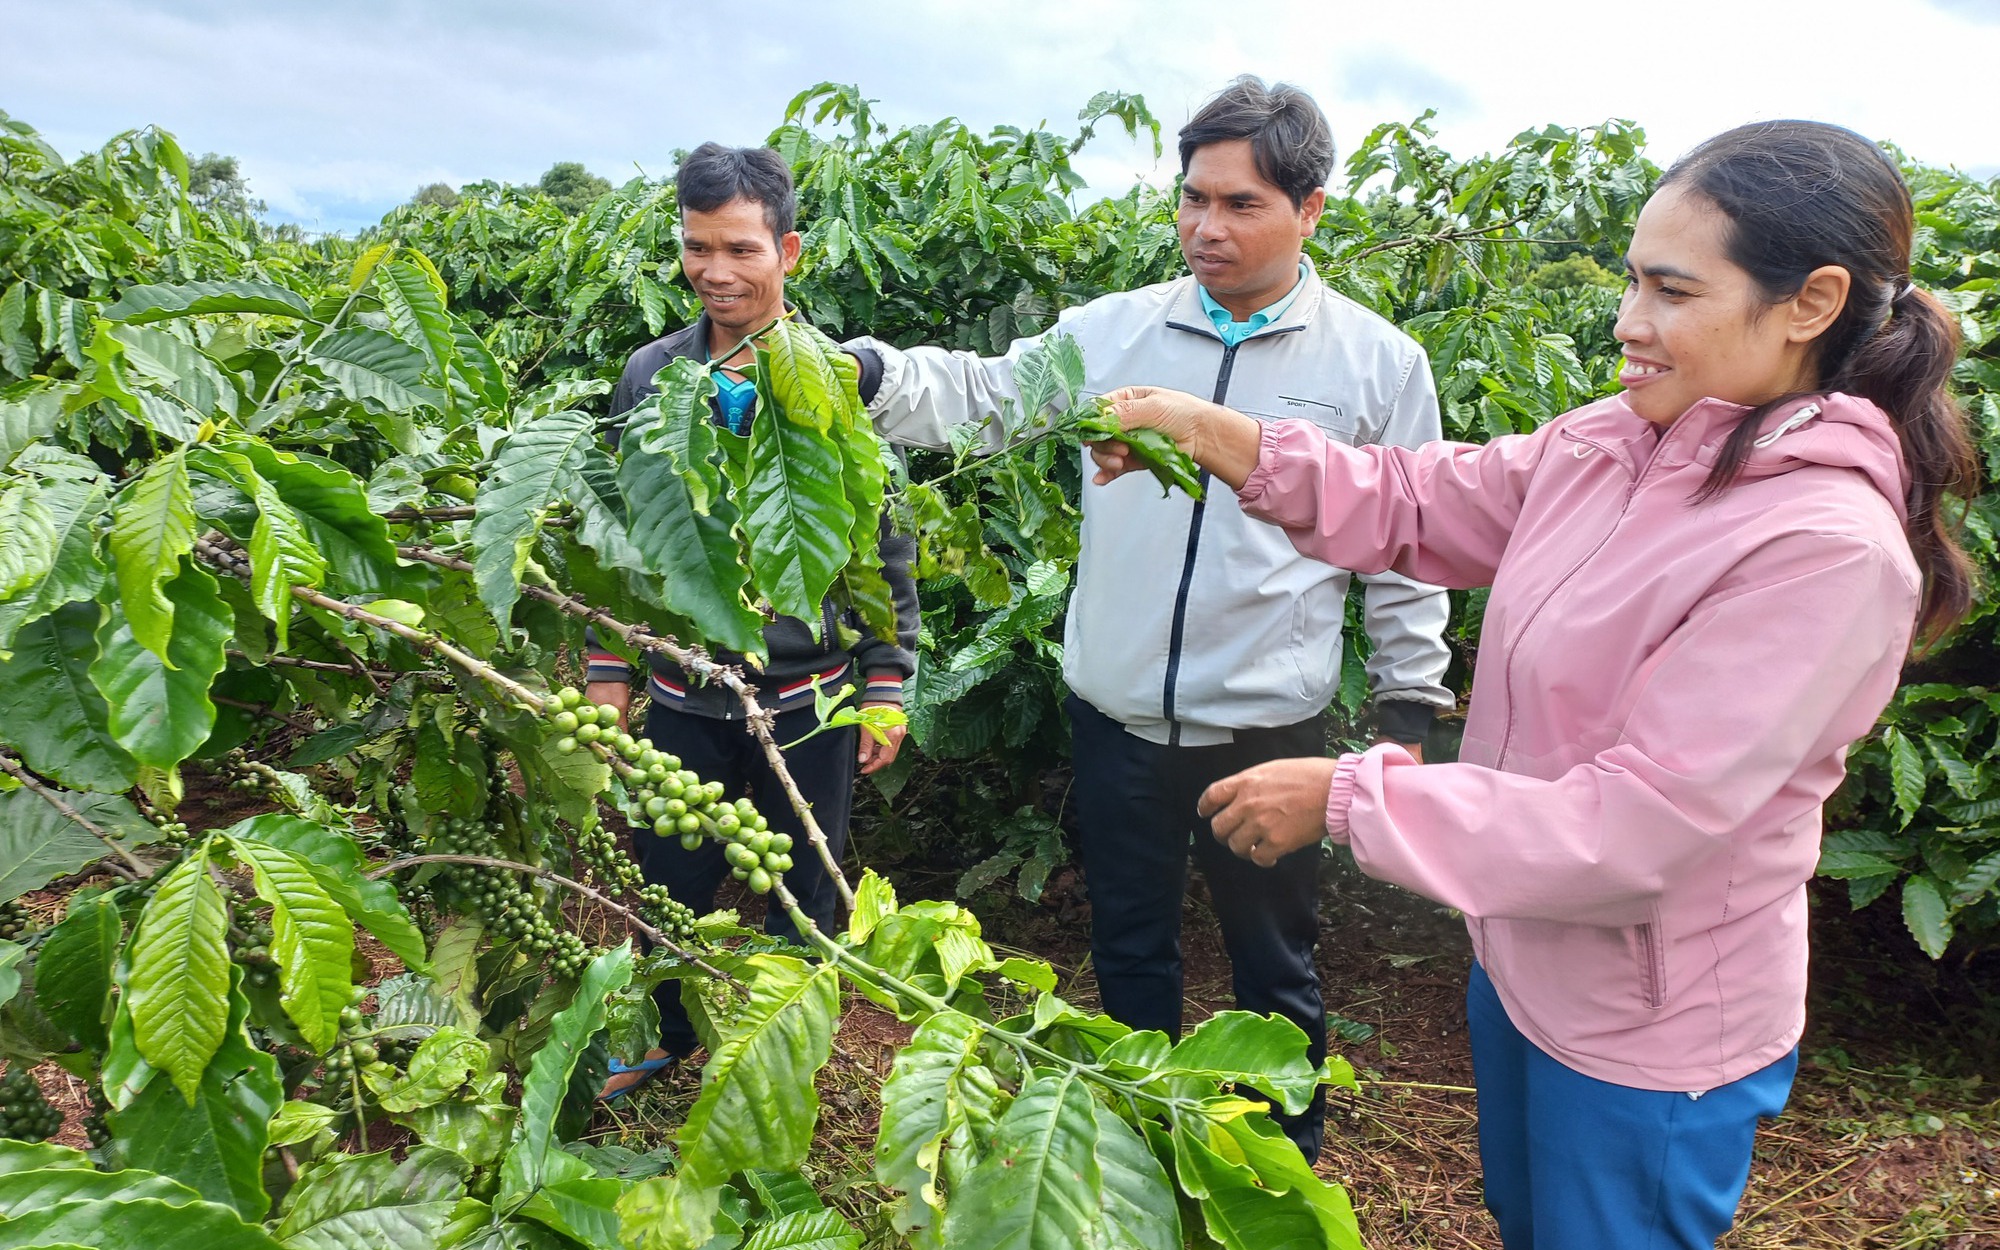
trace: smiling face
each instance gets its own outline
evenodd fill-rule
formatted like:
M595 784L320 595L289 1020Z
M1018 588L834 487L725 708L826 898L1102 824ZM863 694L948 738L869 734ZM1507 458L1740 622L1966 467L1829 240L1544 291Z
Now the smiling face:
M681 220L682 268L723 342L711 344L711 351L722 350L782 315L785 277L800 256L801 238L796 231L774 238L761 204L739 197L712 211L685 208Z
M1302 241L1314 232L1324 206L1325 190L1316 189L1296 208L1286 193L1259 175L1250 140L1240 139L1204 144L1189 157L1178 210L1178 228L1183 254L1198 282L1239 321L1283 297L1297 281Z
M1825 327L1824 292L1810 279L1803 294L1772 304L1746 271L1728 258L1729 218L1701 195L1672 184L1652 198L1640 213L1627 256L1627 283L1615 329L1626 359L1619 376L1634 412L1657 425L1668 426L1703 397L1751 406L1812 386L1811 342ZM1840 299L1846 291L1845 271L1838 271Z

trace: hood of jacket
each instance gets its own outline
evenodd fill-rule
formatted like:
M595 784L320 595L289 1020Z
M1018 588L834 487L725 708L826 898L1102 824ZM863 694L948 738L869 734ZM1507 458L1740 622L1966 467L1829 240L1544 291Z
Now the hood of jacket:
M1904 517L1910 481L1899 438L1890 414L1868 399L1838 392L1790 400L1767 415L1740 472L1743 479L1771 478L1811 465L1856 470ZM1637 470L1658 444L1679 444L1667 454L1709 468L1716 462L1727 439L1752 410L1749 406L1707 398L1690 407L1671 427L1671 439L1658 427L1635 414L1622 392L1580 411L1567 424L1572 433L1589 439Z

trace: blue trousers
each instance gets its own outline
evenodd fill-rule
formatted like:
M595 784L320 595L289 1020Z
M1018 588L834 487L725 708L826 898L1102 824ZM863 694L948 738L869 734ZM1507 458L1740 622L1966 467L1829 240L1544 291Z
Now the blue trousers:
M1522 1035L1510 1022L1486 972L1475 963L1467 996L1486 1204L1497 1221L1506 1250L1709 1250L1730 1226L1747 1181L1757 1120L1782 1112L1798 1065L1797 1049L1758 1072L1691 1098L1688 1094L1625 1087L1583 1075L1552 1058Z

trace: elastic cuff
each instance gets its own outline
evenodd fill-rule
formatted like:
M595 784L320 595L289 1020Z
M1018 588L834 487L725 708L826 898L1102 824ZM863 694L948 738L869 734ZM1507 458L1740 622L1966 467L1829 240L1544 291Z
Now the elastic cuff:
M594 652L589 655L585 673L587 683L606 682L629 682L631 674L631 664L612 653Z
M1332 841L1341 845L1348 845L1350 838L1349 812L1357 782L1358 769L1364 757L1359 753L1347 753L1339 757L1329 790L1326 815L1327 832Z
M885 370L883 359L879 351L866 347L847 347L842 348L855 358L859 367L857 386L858 395L864 407L872 403L879 391Z
M1407 745L1421 745L1426 741L1437 710L1428 704L1406 699L1383 699L1374 705L1374 719L1382 736Z
M904 679L900 673L887 672L866 675L863 689L860 698L861 703L902 707L904 703Z
M1252 505L1270 486L1277 469L1279 441L1281 437L1280 422L1266 421L1261 424L1259 453L1256 466L1237 492L1239 502L1246 507Z

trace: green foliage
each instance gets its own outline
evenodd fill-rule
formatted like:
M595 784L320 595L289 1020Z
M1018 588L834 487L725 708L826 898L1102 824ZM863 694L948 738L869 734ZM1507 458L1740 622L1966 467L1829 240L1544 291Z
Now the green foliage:
M202 1076L222 1042L228 1021L229 964L226 947L227 905L208 871L209 860L206 846L168 872L145 908L129 954L130 971L123 985L123 1012L129 1014L133 1043L146 1062L165 1071L193 1104Z
M590 173L580 162L558 162L543 174L536 184L536 189L548 197L565 212L574 215L586 211L603 195L611 190L611 185L606 179Z
M11 900L103 859L109 848L95 834L53 804L22 788L0 793L0 900ZM136 846L159 837L158 831L141 818L128 800L117 794L56 792L53 797L123 845Z
M265 203L250 198L248 181L242 176L237 158L210 152L188 161L187 191L191 201L208 212L239 217L247 217L264 213Z
M446 1151L420 1146L399 1162L386 1152L357 1156L343 1156L309 1170L288 1197L276 1234L287 1250L370 1250L374 1247L436 1245L465 1195L467 1172L465 1161Z
M1934 293L1957 319L1965 347L1954 377L1985 471L1983 490L1959 511L1959 538L1971 554L1981 579L1973 614L1953 635L1911 665L1875 736L1851 753L1848 782L1830 810L1832 829L1823 843L1821 873L1846 881L1855 908L1898 894L1903 916L1917 943L1936 958L1954 941L1966 948L1991 945L2000 933L2000 696L1993 691L1993 676L2000 668L2000 430L2000 183L1906 164L1919 222L1913 269L1917 285Z
M1543 290L1562 290L1578 288L1602 288L1610 290L1620 290L1623 284L1620 278L1600 264L1593 255L1576 254L1546 263L1533 270L1528 277L1533 286Z
M434 182L421 187L412 198L410 202L413 206L446 209L454 208L460 203L461 197L448 183Z
M1191 458L1160 430L1147 428L1131 431L1124 429L1109 401L1099 397L1094 412L1079 424L1079 433L1087 441L1119 441L1125 443L1136 461L1150 472L1161 485L1163 495L1177 487L1192 498L1199 500L1203 492L1199 470Z

